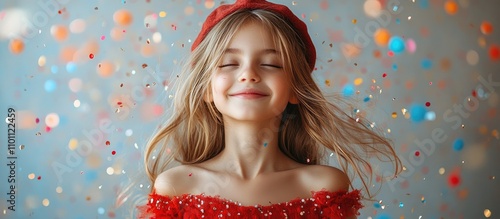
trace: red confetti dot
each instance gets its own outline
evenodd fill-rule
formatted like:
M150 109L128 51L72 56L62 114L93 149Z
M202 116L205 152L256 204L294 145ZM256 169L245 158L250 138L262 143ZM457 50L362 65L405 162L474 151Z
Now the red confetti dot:
M39 117L38 119L37 117L35 121L36 123L37 125L40 121Z
M106 145L109 146L110 145L110 141L106 141Z
M448 179L448 183L450 187L455 187L459 185L461 180L459 175L456 173L454 173L450 175Z
M420 154L420 152L419 151L415 151L415 156L417 156L417 158Z
M383 78L387 77L387 73L383 73L382 77L385 77Z
M37 179L40 180L41 180L41 176L38 176Z
M112 155L115 155L116 153L117 152L113 150L112 153Z
M472 92L472 96L475 97L477 97L477 93L474 89Z
M431 104L430 102L426 102L425 104L428 108Z
M500 49L499 47L495 45L491 45L489 49L489 55L492 61L496 61L500 60Z
M51 130L51 128L47 126L46 125L45 130L46 132L50 132Z
M388 51L387 55L390 57L393 57L394 56L394 52L392 51Z
M192 173L189 173L189 176L192 176Z
M89 58L92 59L94 58L94 54L90 53L92 54L89 54Z
M120 101L117 102L118 105L122 105L122 102Z

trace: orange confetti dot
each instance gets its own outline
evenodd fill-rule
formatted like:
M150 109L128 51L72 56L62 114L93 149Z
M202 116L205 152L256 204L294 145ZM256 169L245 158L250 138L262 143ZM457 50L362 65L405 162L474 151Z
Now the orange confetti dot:
M480 27L482 33L486 35L488 35L492 33L493 31L493 27L491 23L487 21L483 21Z
M458 9L458 4L456 2L449 0L450 1L446 1L444 6L445 10L448 14L453 15L457 13Z
M108 61L104 61L100 63L99 63L97 67L97 71L100 76L103 77L110 77L115 71L115 66L112 62Z
M383 47L387 46L388 43L391 37L391 35L389 31L388 30L383 28L379 28L379 29L375 31L374 36L375 43L379 46Z
M22 40L18 39L14 39L10 41L9 46L10 51L14 54L20 54L24 49L24 42Z
M106 144L108 147L110 145L110 141L106 141L105 145Z
M69 33L68 29L64 26L60 25L53 25L50 30L51 34L54 38L56 40L60 42L66 40L69 34Z
M127 10L123 9L116 11L113 15L113 19L115 23L119 25L126 26L130 25L132 22L133 18L132 13Z

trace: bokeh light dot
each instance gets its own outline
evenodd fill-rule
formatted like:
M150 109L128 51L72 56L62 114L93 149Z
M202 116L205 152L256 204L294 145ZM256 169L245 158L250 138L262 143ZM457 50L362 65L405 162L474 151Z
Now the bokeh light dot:
M9 44L9 48L12 53L15 54L19 54L23 52L24 50L25 45L24 42L20 39L12 39Z
M427 113L426 111L425 118L426 120L430 121L434 121L436 118L436 113L433 111L428 111Z
M105 212L104 208L100 207L98 209L98 214L102 215L102 214L106 213Z
M46 62L46 57L42 55L42 56L39 57L38 61L38 65L41 67L45 66Z
M448 14L453 15L457 13L458 9L458 4L452 0L447 0L445 3L444 8L445 10Z
M68 73L72 73L76 71L77 68L76 63L72 62L68 62L66 65L66 69Z
M33 180L35 178L35 174L34 173L30 173L29 175L28 173L28 179Z
M128 129L125 131L125 135L129 137L132 136L133 132L133 130L132 129Z
M81 90L82 84L82 80L78 78L72 78L68 83L69 88L71 91L76 93L77 92Z
M109 167L106 169L106 173L109 175L113 175L114 171L115 170L111 167Z
M413 39L409 38L411 39L407 39L406 42L405 47L406 45L406 50L410 53L415 53L415 52L417 48L416 42Z
M464 146L464 142L463 139L459 138L458 138L454 140L453 145L453 149L456 151L460 151L462 150Z
M387 46L387 45L389 41L391 36L390 32L386 29L382 28L380 28L376 30L374 34L374 40L377 45L383 47Z
M476 51L472 50L469 50L466 55L466 60L468 64L473 66L477 64L479 60L479 55Z
M483 21L481 24L480 28L482 33L485 35L488 35L492 33L493 31L493 26L490 22L486 21Z
M53 128L57 127L59 124L60 118L59 120L59 115L55 113L52 113L48 114L45 118L45 122L48 127Z
M343 94L345 97L349 97L353 95L354 95L355 91L355 89L354 85L350 84L346 84L343 89Z
M445 173L445 168L441 167L439 170L439 174L442 175Z
M70 23L69 28L71 33L81 33L85 31L86 27L86 23L84 19L75 19Z
M69 35L68 30L65 26L59 25L53 25L52 27L51 25L50 32L52 36L53 36L55 40L60 42L66 40L68 36Z
M60 193L64 192L63 191L62 187L58 186L56 189L56 192L60 194Z
M363 82L363 78L356 78L354 81L354 85L357 86L361 85Z
M115 23L119 25L126 26L130 25L132 23L133 19L132 13L127 10L123 9L116 11L113 15L113 19Z
M54 65L52 66L51 67L51 73L56 74L58 71L58 67Z
M68 148L71 150L75 150L78 146L78 140L75 138L71 138L68 144Z
M153 42L156 43L160 43L162 39L162 36L160 32L155 32L152 36Z
M81 106L81 104L80 100L76 99L78 100L75 100L73 104L75 108L77 108Z
M163 17L162 18L166 16L168 14L164 11L160 11L162 12L159 12L159 17Z
M399 36L394 36L390 38L388 45L389 49L395 53L396 54L402 53L405 49L405 43L404 39Z
M55 81L50 79L48 80L46 80L44 85L45 91L50 92L48 93L55 91L57 87L57 85Z
M487 218L491 217L492 213L489 209L485 209L484 212L484 216Z
M377 0L366 0L364 4L364 11L366 15L370 17L375 18L379 17L382 11L382 7L381 3Z
M50 205L50 201L47 199L43 199L42 204L44 204L42 205L46 207Z

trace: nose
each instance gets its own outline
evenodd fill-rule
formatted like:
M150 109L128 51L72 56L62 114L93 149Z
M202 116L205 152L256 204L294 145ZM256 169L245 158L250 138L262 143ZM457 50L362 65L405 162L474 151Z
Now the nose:
M253 67L249 66L249 67L243 69L243 70L238 79L238 81L243 82L248 82L246 81L257 83L258 81L259 83L261 79L258 73Z

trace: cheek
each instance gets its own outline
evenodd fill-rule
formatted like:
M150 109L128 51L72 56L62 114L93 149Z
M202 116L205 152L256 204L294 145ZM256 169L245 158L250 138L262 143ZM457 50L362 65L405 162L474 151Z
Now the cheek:
M225 76L217 76L213 78L212 83L212 90L214 94L224 94L230 86L230 80Z

